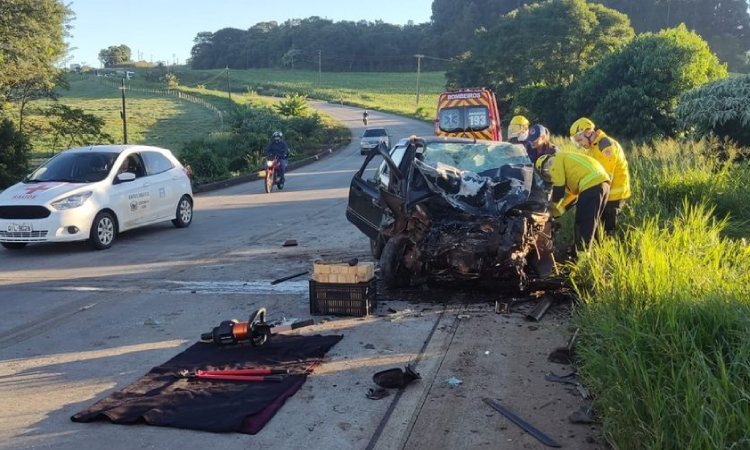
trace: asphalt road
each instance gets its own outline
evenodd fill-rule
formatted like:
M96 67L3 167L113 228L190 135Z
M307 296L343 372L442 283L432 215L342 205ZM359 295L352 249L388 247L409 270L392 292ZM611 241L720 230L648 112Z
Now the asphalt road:
M538 380L548 368L544 353L564 339L564 317L530 329L519 316L497 317L487 304L408 303L391 297L384 307L406 312L393 318L337 319L305 329L303 333L337 333L346 337L329 352L329 358L258 435L216 434L155 427L72 423L69 417L176 355L223 319L243 319L256 308L266 306L271 317L309 317L307 283L303 278L271 287L270 280L308 269L316 258L369 258L368 242L344 217L350 179L362 163L357 138L363 130L360 110L316 102L315 106L352 128L354 139L349 147L314 164L289 173L285 190L267 195L258 181L196 197L194 224L188 229L174 229L170 223L124 233L110 251L94 252L86 244L32 245L20 252L0 251L0 449L132 449L136 448L193 449L268 446L285 449L498 448L541 448L538 443L480 403L483 396L510 399L517 412L542 417L549 433L572 448L596 448L583 439L596 434L587 428L572 433L564 415L578 406L579 400L559 387ZM378 402L364 399L374 371L415 363L425 379L408 389ZM370 126L386 125L395 139L433 132L428 124L371 111ZM444 381L453 375L465 383L453 388ZM297 239L299 247L281 248L286 239ZM516 387L523 386L526 393L519 396Z

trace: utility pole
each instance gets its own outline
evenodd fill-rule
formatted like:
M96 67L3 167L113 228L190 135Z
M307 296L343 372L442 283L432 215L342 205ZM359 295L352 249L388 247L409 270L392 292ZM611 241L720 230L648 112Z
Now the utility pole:
M227 66L225 70L226 70L227 78L227 88L229 99L230 101L231 99L231 91L230 76L228 66Z
M320 85L322 78L322 52L319 48L318 53L318 63L319 69L318 78L318 82Z
M413 55L417 58L417 72L416 93L416 102L417 106L419 104L420 92L420 86L421 64L421 59L425 57L425 55L419 54L415 54L417 55Z
M128 144L127 137L127 125L126 106L125 83L124 77L121 81L122 103L122 107L121 116L123 123L123 144Z

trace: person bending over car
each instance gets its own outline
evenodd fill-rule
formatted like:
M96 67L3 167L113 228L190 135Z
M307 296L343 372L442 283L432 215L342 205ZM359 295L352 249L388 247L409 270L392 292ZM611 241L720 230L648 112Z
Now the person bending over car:
M529 157L534 164L540 155L544 154L553 155L558 153L558 148L550 140L550 134L547 128L539 124L535 124L529 129L528 136L525 144Z
M605 169L594 159L582 154L570 152L562 152L555 155L541 155L534 166L544 181L552 183L553 187L551 202L553 217L560 217L565 211L566 196L574 195L578 197L574 227L575 241L575 250L586 249L598 236L598 230L603 211L608 199L610 188L610 178Z
M287 161L290 151L283 139L283 134L279 131L275 131L272 135L272 142L267 147L264 152L265 156L271 160L276 157L278 157L280 162L280 182L282 185L285 181L285 173L287 165Z

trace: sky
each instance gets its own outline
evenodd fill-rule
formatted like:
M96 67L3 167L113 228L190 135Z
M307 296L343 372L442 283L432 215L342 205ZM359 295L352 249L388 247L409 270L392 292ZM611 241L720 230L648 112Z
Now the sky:
M145 61L172 61L176 58L182 64L189 57L194 37L201 31L214 31L228 27L247 29L256 23L274 20L281 22L293 18L303 18L315 15L333 20L382 20L389 23L404 24L411 20L418 24L430 20L432 0L373 0L369 1L335 0L229 0L200 1L195 0L72 0L70 6L75 15L69 40L71 63L85 63L99 68L98 54L101 49L114 45L126 44L132 51L132 59L137 59L139 51Z

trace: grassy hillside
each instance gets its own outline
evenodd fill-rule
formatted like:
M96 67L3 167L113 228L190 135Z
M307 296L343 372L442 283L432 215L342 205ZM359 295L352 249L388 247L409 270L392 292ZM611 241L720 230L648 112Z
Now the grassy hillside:
M218 128L219 124L215 115L202 106L178 99L128 92L127 101L128 125L128 142L152 145L178 150L184 142L204 136ZM94 114L107 120L104 131L114 137L116 143L122 143L121 99L119 90L102 85L91 79L72 79L70 91L62 91L58 101L68 106L83 109L86 113ZM53 137L48 128L48 119L43 115L43 111L48 105L48 101L35 101L30 104L27 119L28 128L36 131L31 134L34 154L40 156L48 155L54 151L63 149L67 143L58 142L57 149L53 148Z
M443 72L428 72L421 75L421 92L419 105L415 104L416 82L416 73L322 73L322 82L318 84L318 73L313 71L267 70L230 70L231 91L242 94L250 90L262 95L271 95L282 96L288 93L300 93L314 98L337 102L343 99L346 104L387 111L430 120L434 117L438 95L445 89L445 78ZM208 89L227 91L227 81L225 75L206 83L222 71L220 70L200 70L178 69L176 73L182 86L196 87L203 84Z

